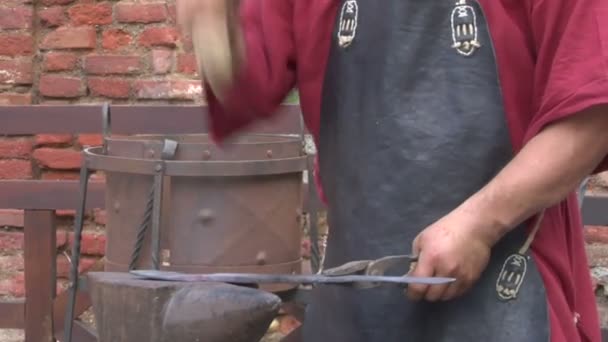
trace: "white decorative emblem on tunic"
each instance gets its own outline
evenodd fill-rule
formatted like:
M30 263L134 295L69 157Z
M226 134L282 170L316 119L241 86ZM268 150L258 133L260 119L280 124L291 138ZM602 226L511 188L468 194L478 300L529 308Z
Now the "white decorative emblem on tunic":
M356 31L358 22L358 5L356 0L347 0L343 5L340 14L340 18L338 32L338 43L340 47L345 48L351 45L356 35Z
M453 42L452 48L456 49L461 55L468 56L472 55L481 45L478 39L478 31L477 18L475 10L472 6L466 4L466 0L458 0L455 7L452 12L451 17L452 38Z

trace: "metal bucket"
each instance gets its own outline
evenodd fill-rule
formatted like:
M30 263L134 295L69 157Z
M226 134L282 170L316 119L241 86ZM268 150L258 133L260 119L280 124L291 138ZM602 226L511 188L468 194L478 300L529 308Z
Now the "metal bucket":
M303 174L307 166L301 136L246 134L220 147L216 146L206 134L169 136L139 135L124 137L107 137L103 148L86 150L89 168L106 171L107 240L105 270L122 272L134 268L153 268L190 273L233 272L277 273L301 273L301 242L302 232L299 215L302 211ZM291 289L286 284L263 288L270 291L279 291ZM172 146L174 154L163 156ZM148 219L147 229L142 229L142 223Z

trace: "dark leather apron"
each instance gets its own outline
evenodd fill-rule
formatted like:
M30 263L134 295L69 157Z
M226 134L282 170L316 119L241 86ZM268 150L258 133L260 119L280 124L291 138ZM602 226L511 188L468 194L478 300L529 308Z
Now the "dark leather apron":
M448 0L342 0L324 85L319 146L320 176L328 202L329 231L325 268L334 267L353 260L378 258L389 255L410 253L413 240L421 230L452 210L491 179L513 156L501 95L492 43L481 6L473 1L460 5ZM305 320L303 337L306 342L481 342L549 342L549 325L544 285L531 257L516 254L527 238L528 230L522 226L511 233L494 248L488 268L470 292L455 301L435 303L408 301L400 289L388 287L369 290L360 290L339 286L321 286L316 289ZM505 298L505 288L517 288L515 279L522 280L516 298ZM504 296L499 298L499 285ZM402 274L408 272L405 264Z

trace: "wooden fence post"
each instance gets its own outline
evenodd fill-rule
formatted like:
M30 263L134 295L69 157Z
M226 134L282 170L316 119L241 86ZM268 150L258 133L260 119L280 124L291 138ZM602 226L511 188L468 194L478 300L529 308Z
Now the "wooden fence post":
M25 275L25 292L26 296L25 309L25 342L54 342L53 331L53 303L56 293L56 237L55 216L53 210L26 210L24 221L24 253Z

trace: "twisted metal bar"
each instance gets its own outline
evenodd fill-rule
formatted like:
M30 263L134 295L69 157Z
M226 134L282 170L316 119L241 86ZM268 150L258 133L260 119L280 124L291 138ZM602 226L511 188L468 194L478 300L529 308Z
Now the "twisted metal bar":
M160 212L162 197L163 173L164 169L162 164L158 164L157 174L153 177L153 183L149 191L142 221L138 229L136 239L129 266L129 270L134 270L139 259L147 231L152 227L153 233L151 242L152 258L152 262L155 269L159 269L160 229ZM178 145L176 141L169 139L164 139L160 160L162 161L171 159L175 156L176 150Z
M70 272L70 279L71 285L69 291L68 305L66 313L66 318L64 324L64 342L72 342L72 335L74 316L74 311L79 282L79 263L81 251L81 245L84 213L86 204L86 197L90 172L85 158L81 167L80 177L79 204L76 217L74 231L74 243L72 249L72 260Z
M143 217L142 221L139 227L137 232L137 236L133 251L131 256L131 260L129 266L129 270L134 270L139 259L145 238L146 233L151 224L153 208L155 185L153 184L150 188Z

